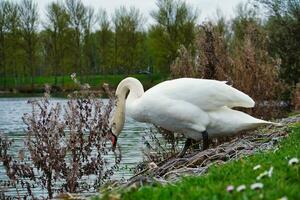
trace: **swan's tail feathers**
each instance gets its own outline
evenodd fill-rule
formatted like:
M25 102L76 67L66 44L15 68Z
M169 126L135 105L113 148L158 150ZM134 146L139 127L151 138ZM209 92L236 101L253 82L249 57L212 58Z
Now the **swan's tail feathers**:
M261 120L257 123L261 124L272 125L279 127L285 126L283 124L274 122L267 121L263 120Z
M285 126L281 123L278 123L272 122L270 124L278 127L282 127Z
M251 122L243 124L245 125L240 127L243 127L239 129L242 130L247 130L254 129L261 126L268 125L280 127L283 125L279 123L277 123L271 122L258 119L254 118L255 119Z

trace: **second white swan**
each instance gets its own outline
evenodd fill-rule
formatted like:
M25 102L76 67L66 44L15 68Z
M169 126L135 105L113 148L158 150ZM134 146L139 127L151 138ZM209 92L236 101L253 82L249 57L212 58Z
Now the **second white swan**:
M171 80L163 82L151 88L145 92L141 83L137 79L129 77L121 81L118 86L116 92L117 105L112 122L112 138L113 146L115 146L117 137L121 132L123 128L125 119L125 112L131 117L137 121L151 123L172 132L182 133L187 139L185 146L180 155L183 156L190 145L192 140L198 141L203 139L203 149L208 148L208 138L223 136L227 136L238 133L239 131L254 128L264 124L276 124L274 123L258 119L239 111L230 109L234 107L242 107L249 108L254 107L255 103L249 96L221 81L204 79L184 78Z

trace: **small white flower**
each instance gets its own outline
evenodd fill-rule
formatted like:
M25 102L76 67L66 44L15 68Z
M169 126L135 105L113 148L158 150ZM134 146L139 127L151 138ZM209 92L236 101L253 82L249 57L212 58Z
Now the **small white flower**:
M261 188L263 188L263 184L261 183L255 183L253 184L249 187L253 190L263 189Z
M271 166L268 172L268 176L271 177L272 177L273 171L273 166Z
M90 85L86 83L83 85L83 89L87 90L90 89Z
M279 200L287 200L289 199L285 196L278 199Z
M246 186L245 185L242 185L238 186L236 190L238 191L236 192L240 192L245 190L246 188Z
M152 162L148 164L149 169L154 169L158 167L156 164L157 163Z
M259 180L268 175L268 171L264 171L263 173L259 174L259 177L258 175L256 179Z
M293 158L289 160L288 165L294 165L299 163L299 159L297 158Z
M233 193L234 187L233 185L228 185L226 190L228 190L226 191L231 193L232 191Z
M72 80L76 78L76 73L72 73L71 76L71 78Z
M261 165L257 165L253 167L253 170L257 170L257 169L261 168Z

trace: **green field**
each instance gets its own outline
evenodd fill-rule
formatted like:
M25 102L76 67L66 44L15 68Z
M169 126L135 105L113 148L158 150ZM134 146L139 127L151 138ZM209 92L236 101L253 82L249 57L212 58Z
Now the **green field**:
M145 90L160 82L166 79L166 77L161 75L153 74L132 74L130 75L94 75L79 77L78 79L83 83L87 83L91 85L92 89L98 89L102 87L103 83L108 83L111 87L116 88L119 82L123 79L129 76L134 77L140 80L144 86ZM31 79L29 78L24 79L17 82L12 78L6 78L4 81L4 78L0 78L0 90L6 91L10 91L15 90L19 93L39 93L43 92L44 84L48 84L52 86L55 85L55 78L52 76L45 77L45 76L34 77L34 87L31 86ZM58 88L61 90L68 91L76 89L76 86L70 76L60 76L57 80L56 88Z
M209 169L208 174L204 176L183 178L182 181L164 186L147 186L137 189L127 189L116 195L112 194L106 195L103 199L112 199L114 195L118 199L138 200L147 199L167 200L172 199L207 199L212 200L235 199L268 199L273 200L285 197L290 200L293 199L300 199L300 163L293 165L288 165L289 160L295 157L300 159L300 124L289 127L289 136L282 140L277 151L272 150L268 152L263 152L228 163L222 166L215 166ZM272 166L274 169L271 177L265 177L260 180L255 179L261 172L268 171ZM257 182L263 183L263 188L259 190L254 190L250 189L250 185ZM247 187L242 193L236 191L236 187L243 184ZM233 185L235 188L231 193L226 191L227 185ZM254 171L253 167L260 164L261 168Z

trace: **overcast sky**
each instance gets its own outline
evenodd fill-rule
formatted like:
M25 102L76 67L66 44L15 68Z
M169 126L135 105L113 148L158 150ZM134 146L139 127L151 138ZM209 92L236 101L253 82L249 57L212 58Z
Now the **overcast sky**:
M81 0L85 5L92 6L97 12L99 8L105 8L110 16L113 13L115 9L123 5L127 7L133 6L139 9L143 15L147 20L147 24L153 22L149 14L153 10L157 8L155 4L156 0ZM208 18L214 18L216 15L216 10L218 9L227 17L232 17L234 14L234 8L241 2L247 2L247 0L185 0L188 4L196 8L200 11L200 16L199 20L202 21ZM45 19L45 9L48 4L53 1L49 0L35 0L38 4L39 8L39 12L41 19ZM22 0L13 0L17 2Z

